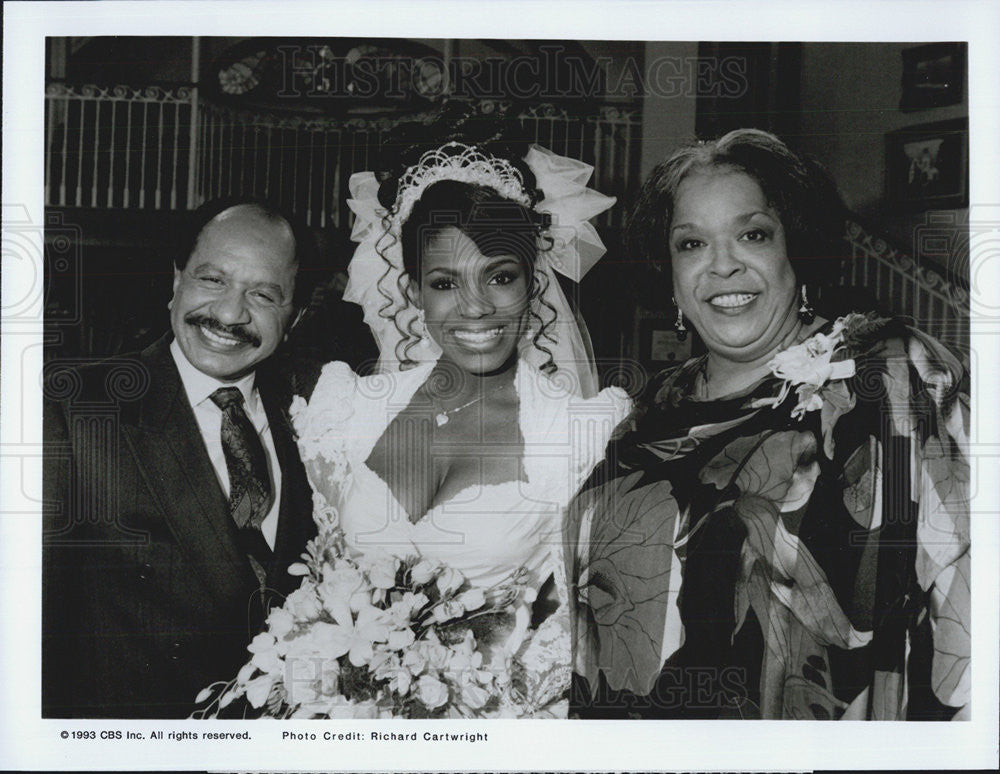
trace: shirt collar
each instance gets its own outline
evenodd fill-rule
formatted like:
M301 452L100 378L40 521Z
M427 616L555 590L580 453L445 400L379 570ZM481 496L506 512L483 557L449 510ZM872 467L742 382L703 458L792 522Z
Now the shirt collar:
M197 406L210 398L213 393L221 387L237 387L243 395L246 407L251 411L257 411L257 392L255 388L255 371L234 382L223 382L198 370L186 357L175 338L171 343L169 349L176 365L185 391L192 406Z

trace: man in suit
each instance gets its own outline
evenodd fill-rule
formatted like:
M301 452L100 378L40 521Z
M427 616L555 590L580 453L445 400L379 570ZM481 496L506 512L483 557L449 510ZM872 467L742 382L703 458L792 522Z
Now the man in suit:
M195 696L212 682L231 679L248 658L246 646L263 623L270 605L298 586L287 570L313 534L311 494L284 409L280 378L268 371L267 360L281 343L306 297L304 283L295 283L307 237L276 211L258 202L230 201L209 203L196 213L194 226L175 262L170 318L172 332L139 354L76 366L54 363L47 373L44 422L46 515L43 542L43 717L186 717L195 709Z

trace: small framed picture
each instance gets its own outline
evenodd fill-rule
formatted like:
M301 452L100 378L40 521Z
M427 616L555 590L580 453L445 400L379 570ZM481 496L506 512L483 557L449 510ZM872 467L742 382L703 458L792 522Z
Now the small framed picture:
M690 332L684 341L680 340L670 321L663 318L647 318L639 320L640 361L654 371L683 362L691 356L692 340Z
M962 102L966 60L966 43L935 43L906 49L902 52L903 64L901 111L908 112L956 104Z
M968 206L968 118L951 120L914 126L886 133L886 201L889 206L897 210L920 211L932 209L954 209Z

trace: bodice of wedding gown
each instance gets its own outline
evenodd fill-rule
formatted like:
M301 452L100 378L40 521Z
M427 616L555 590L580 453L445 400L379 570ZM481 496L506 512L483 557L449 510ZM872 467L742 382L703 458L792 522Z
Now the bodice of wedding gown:
M326 364L308 405L298 397L291 408L300 450L319 508L335 508L349 548L360 553L382 550L401 557L419 555L460 571L473 586L485 587L506 582L519 570L527 571L526 588L536 591L552 575L561 605L520 652L515 650L524 635L525 613L511 649L530 674L549 685L537 687L540 695L557 692L569 679L570 653L562 522L563 513L573 495L602 456L609 436L631 406L624 391L611 387L588 401L569 394L562 385L522 360L516 374L525 480L470 486L445 501L436 504L414 524L386 484L365 462L395 416L404 409L430 375L434 362L404 372L358 377L342 362Z
M416 553L433 561L459 570L473 586L488 587L508 580L512 570L520 567L528 571L528 585L537 588L554 569L549 563L560 554L562 506L558 503L531 497L525 482L515 481L467 488L447 501L436 505L414 524L381 478L364 464L355 466L340 503L339 516L348 546L361 553L378 548L402 557Z

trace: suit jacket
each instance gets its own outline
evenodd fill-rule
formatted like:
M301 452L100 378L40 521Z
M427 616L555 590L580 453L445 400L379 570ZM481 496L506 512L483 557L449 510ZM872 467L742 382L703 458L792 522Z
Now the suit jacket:
M169 350L169 335L139 354L76 367L56 363L47 372L44 424L45 529L43 544L43 717L187 717L194 709L195 695L212 682L232 679L248 657L246 646L262 625L268 606L295 588L300 580L286 573L314 533L310 490L287 419L276 397L280 393L264 367L257 370L256 383L267 414L282 475L280 512L275 548L264 592L245 554L238 548L236 529Z

